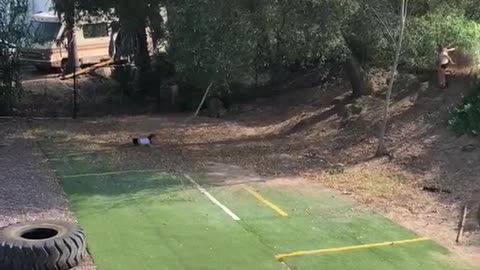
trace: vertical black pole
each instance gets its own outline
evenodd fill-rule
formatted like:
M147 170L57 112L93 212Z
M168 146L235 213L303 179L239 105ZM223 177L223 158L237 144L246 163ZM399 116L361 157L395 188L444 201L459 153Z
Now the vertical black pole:
M76 11L74 6L73 5L71 12L71 23L72 21L71 29L72 41L71 39L72 44L70 44L72 48L70 52L72 53L71 57L73 60L73 86L74 90L73 105L73 119L76 119L78 110L77 97L78 93L77 88L77 81L76 74L78 66L78 56L77 52L76 35L75 27L76 27L75 13Z
M76 70L77 68L75 66L73 73L73 88L74 92L73 103L73 119L76 119L77 117L77 85L76 74Z

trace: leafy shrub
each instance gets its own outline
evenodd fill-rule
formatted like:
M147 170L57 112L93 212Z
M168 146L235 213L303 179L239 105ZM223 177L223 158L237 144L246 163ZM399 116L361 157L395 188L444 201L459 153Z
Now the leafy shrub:
M19 77L20 69L20 63L19 59L18 48L26 42L27 32L26 16L27 14L27 0L12 1L6 0L0 0L0 111L5 112L11 112L15 104L22 95L22 89Z
M168 11L169 47L168 51L175 63L179 78L183 81L204 88L212 81L221 86L247 78L254 78L259 74L269 71L274 76L280 74L284 68L299 62L302 66L317 65L344 53L344 40L340 30L342 22L340 18L346 16L349 0L327 0L287 1L265 0L254 1L248 0L221 1L217 0L199 1L182 1L175 2Z
M460 49L475 60L473 61L478 61L480 54L480 24L467 18L461 11L450 9L448 10L439 10L421 17L412 17L409 24L409 29L405 49L407 53L405 59L406 63L412 66L427 67L431 67L435 64L436 54L436 49L438 45L447 46L452 46Z
M449 125L451 129L455 132L459 134L466 134L476 136L480 134L480 82L477 82L475 86L473 91L466 97L464 99L461 105L460 105L453 111L449 120Z
M163 81L163 80L167 80L173 78L175 75L175 67L170 58L168 54L164 53L160 53L156 55L155 54L152 64L152 68L154 73Z
M130 65L124 65L122 66L118 66L114 67L112 74L112 79L116 81L118 86L111 90L118 92L123 98L123 96L132 97L135 91L134 82L133 84L134 78L134 72L135 74L133 67Z

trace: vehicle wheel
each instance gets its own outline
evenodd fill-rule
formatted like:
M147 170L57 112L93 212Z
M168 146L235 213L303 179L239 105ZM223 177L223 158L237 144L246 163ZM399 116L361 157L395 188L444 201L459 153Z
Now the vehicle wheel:
M86 255L86 251L85 236L82 229L78 225L60 221L38 221L13 225L6 227L0 231L0 269L19 270L66 270L79 265Z

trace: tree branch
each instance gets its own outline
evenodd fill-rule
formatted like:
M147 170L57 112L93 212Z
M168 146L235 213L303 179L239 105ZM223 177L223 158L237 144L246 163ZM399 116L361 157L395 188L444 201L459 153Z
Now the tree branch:
M393 33L392 29L390 29L385 21L386 20L383 20L376 10L368 3L366 3L367 7L372 10L376 18L377 22L379 22L384 28L384 30L390 38L393 44L395 44L396 41L394 36Z

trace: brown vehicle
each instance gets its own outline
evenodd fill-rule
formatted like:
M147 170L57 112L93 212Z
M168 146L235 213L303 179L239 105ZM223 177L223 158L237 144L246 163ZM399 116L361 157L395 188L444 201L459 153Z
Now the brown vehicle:
M63 68L67 61L68 57L68 53L66 48L65 25L60 22L59 18L55 14L47 13L39 13L33 15L30 27L30 31L33 37L33 42L29 48L22 49L20 52L21 58L24 62L34 65L37 69L47 71L53 69ZM91 65L110 58L109 53L110 32L108 21L98 20L99 21L80 23L78 24L75 31L76 35L78 55L80 65Z

